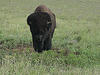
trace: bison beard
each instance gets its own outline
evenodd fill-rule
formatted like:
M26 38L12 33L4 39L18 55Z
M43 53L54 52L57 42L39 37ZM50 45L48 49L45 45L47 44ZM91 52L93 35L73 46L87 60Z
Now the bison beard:
M49 9L45 6L42 5L42 6L37 7L35 11L35 12L28 16L27 21L27 22L30 27L31 35L32 33L33 46L35 50L35 51L40 52L42 52L44 50L50 50L52 45L52 41L53 35L56 25L55 15L49 10L51 9Z

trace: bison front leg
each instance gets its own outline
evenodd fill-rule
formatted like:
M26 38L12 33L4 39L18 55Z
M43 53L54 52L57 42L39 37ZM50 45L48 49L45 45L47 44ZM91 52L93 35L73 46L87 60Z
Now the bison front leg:
M49 37L45 39L44 44L44 50L50 50L52 45L52 39L53 38Z

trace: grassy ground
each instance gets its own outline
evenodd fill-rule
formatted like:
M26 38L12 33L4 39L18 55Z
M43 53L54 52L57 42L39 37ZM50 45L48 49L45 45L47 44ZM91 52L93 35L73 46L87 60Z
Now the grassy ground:
M0 75L99 75L100 73L100 23L100 1L98 0L57 0L46 0L48 1L42 0L6 0L0 1ZM39 4L44 4L48 6L56 15L57 19L57 27L55 31L53 40L52 41L53 46L51 51L47 51L40 54L36 53L37 52L32 52L32 41L30 31L28 26L26 22L27 16L34 11L34 10Z

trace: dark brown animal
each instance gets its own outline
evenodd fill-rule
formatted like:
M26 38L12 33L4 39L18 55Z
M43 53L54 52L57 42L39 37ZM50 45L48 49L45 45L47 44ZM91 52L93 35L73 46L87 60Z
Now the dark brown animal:
M31 35L32 33L33 46L36 52L37 51L38 52L42 52L44 50L50 50L52 45L52 41L53 35L54 32L56 27L56 23L55 14L51 12L51 10L44 5L42 5L38 6L35 10L34 13L30 14L27 19L27 23L30 27Z

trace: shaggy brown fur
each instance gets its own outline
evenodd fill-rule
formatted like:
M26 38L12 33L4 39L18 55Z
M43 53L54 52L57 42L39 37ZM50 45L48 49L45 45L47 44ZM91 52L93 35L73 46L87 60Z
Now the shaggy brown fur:
M42 5L38 6L35 10L34 13L30 14L27 19L27 22L30 27L30 30L32 34L33 46L35 50L35 51L40 52L42 52L44 50L50 50L52 45L52 40L54 31L56 27L56 23L55 14L51 12L51 10L44 5Z

